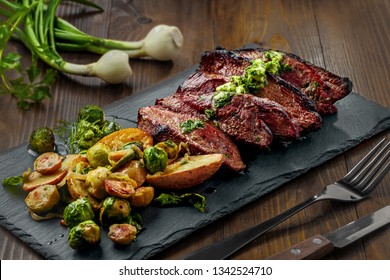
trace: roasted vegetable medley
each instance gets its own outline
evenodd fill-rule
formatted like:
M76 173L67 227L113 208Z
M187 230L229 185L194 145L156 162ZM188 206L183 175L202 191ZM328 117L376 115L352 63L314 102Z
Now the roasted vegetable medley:
M159 207L166 207L192 205L199 211L205 211L205 199L202 195L193 193L163 193L164 190L177 191L186 190L202 182L213 175L221 166L223 156L218 154L191 156L186 143L176 143L170 140L155 143L149 134L137 128L116 129L107 135L101 137L87 149L79 153L60 154L54 151L52 146L41 140L37 135L51 140L51 129L45 128L33 133L32 137L38 144L42 143L50 149L38 149L42 152L34 161L33 168L25 171L23 175L6 178L2 181L3 186L21 185L26 192L25 202L33 219L38 221L60 217L62 225L69 228L68 241L73 250L100 244L102 228L108 231L108 237L117 244L126 245L135 240L137 235L142 228L142 220L138 210L149 206L152 202ZM102 127L106 122L104 113L91 106L82 108L77 122L83 121Z

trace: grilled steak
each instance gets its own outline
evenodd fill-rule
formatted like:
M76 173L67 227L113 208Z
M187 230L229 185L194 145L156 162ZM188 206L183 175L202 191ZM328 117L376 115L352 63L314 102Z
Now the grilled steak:
M267 98L273 101L277 102L283 106L285 110L295 122L300 126L300 134L320 128L322 124L322 120L319 114L317 113L315 103L308 97L293 86L280 79L268 73L267 81L267 85L257 92L253 94L260 97ZM222 50L218 50L211 52L206 52L201 56L200 70L209 73L228 76L241 75L245 72L245 68L250 65L250 56L245 56L245 53Z
M201 117L205 120L210 119L206 116L211 110L214 114L213 119L217 122L220 129L224 132L232 139L237 142L253 144L263 149L268 148L272 141L273 137L289 141L299 137L299 126L286 112L284 108L279 104L268 99L256 97L250 94L234 95L230 101L224 106L220 108L214 108L213 103L213 99L216 87L227 82L227 78L223 76L215 74L209 74L205 72L197 71L186 80L185 80L176 93L163 99L159 99L156 103L176 112L185 112L197 117Z
M280 140L290 141L299 138L299 126L290 118L281 105L268 99L263 98L259 98L249 94L235 95L224 107L212 110L214 114L213 120L224 133L236 142L254 145L262 149L268 149L274 137ZM211 109L213 105L213 94L211 94L205 95L200 98L194 94L184 94L186 95L175 94L162 99L157 100L157 104L176 112L184 112L207 121L209 118L206 111Z
M181 124L189 120L195 120L193 116L187 114L174 112L157 105L141 108L138 110L138 127L143 130L147 131L157 141L162 141L170 139L176 142L186 142L188 145L192 154L204 154L219 153L224 155L224 164L230 168L237 171L243 170L245 167L237 147L223 132L211 124L206 122L202 128L198 128L186 133L183 132Z
M245 167L235 142L254 145L263 149L269 147L274 139L292 140L309 131L319 129L322 124L322 115L336 112L335 102L349 94L353 86L349 79L340 77L320 67L314 65L293 54L282 52L283 71L277 76L267 72L267 80L265 86L258 87L258 78L263 79L262 64L258 67L255 63L252 72L245 73L248 66L252 65L252 60L260 58L266 60L266 50L258 48L232 51L221 49L203 53L198 69L181 84L175 93L165 98L155 100L157 105L140 108L138 112L138 127L152 135L155 141L162 141L170 139L176 142L186 142L192 154L206 154L217 153L224 154L224 165L236 171L242 171ZM255 78L242 86L240 77L233 78L237 83L226 84L227 92L216 91L217 87L232 81L233 76L242 76L245 74ZM183 131L183 123L195 122L200 126ZM236 91L235 85L242 93L231 93L230 86ZM273 62L266 65L273 67ZM255 72L260 69L260 76Z
M280 74L280 78L284 79L287 82L296 87L312 99L316 103L318 112L322 115L335 113L337 109L333 104L350 93L352 89L352 82L347 78L339 76L323 68L317 66L293 54L279 51L283 54L283 62L291 67L291 71L285 71ZM255 59L264 57L264 53L268 50L260 49L248 49L235 52L236 56L243 58Z

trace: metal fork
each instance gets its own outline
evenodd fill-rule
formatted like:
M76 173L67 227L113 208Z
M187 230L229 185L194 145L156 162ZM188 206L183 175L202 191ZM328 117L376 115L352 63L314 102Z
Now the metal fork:
M390 167L390 162L385 164L390 155L390 142L383 139L355 166L341 179L334 183L324 187L322 191L312 197L290 209L270 219L251 228L206 247L200 249L187 255L182 259L200 259L204 260L219 259L224 259L232 254L256 238L310 205L316 202L324 200L333 200L349 202L354 202L362 200L371 192L375 189L388 171Z

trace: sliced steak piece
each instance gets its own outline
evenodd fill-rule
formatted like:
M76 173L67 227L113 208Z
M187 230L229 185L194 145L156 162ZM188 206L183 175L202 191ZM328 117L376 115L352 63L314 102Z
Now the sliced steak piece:
M215 111L215 116L221 130L229 135L233 139L238 142L255 144L261 148L269 148L274 137L279 140L290 141L299 138L299 127L295 121L289 116L281 105L266 98L259 98L250 94L233 95L229 103Z
M317 109L320 114L323 115L335 113L337 109L333 104L350 93L352 89L352 83L348 78L339 76L321 67L314 65L298 56L287 52L280 51L283 55L283 62L291 67L291 71L285 71L280 74L280 77L286 81L299 89L313 100L314 100L317 105ZM236 55L245 58L253 59L262 58L267 50L263 49L248 49L235 52Z
M322 120L316 109L315 103L309 97L293 86L281 79L269 74L267 77L267 85L258 92L253 94L260 97L267 98L282 105L286 111L295 121L300 127L300 133L302 134L306 132L316 130L322 126ZM212 52L206 52L201 56L200 70L208 73L208 75L225 75L229 76L236 75L243 75L245 68L250 65L250 60L253 55L249 51L247 56L246 53L236 52L224 50L217 50ZM184 90L182 86L181 90Z
M207 121L211 118L207 116L208 110L212 110L214 114L212 119L224 133L234 141L240 143L244 143L254 145L262 149L268 149L274 138L279 140L290 141L299 138L299 125L293 121L280 104L265 98L261 98L248 94L238 95L234 95L228 104L218 109L213 109L213 93L203 94L201 98L193 93L191 94L175 94L162 99L157 100L157 104L176 112L184 112Z
M181 123L195 118L187 114L174 112L157 105L141 108L138 110L138 127L152 135L156 141L162 141L170 139L176 142L187 142L192 154L204 154L219 153L224 155L224 164L228 167L236 171L240 171L244 169L245 165L242 160L237 147L222 131L209 123L204 122L204 128L195 129L187 133L183 133Z
M309 98L296 88L283 80L279 78L269 74L267 78L269 84L256 93L257 96L277 101L299 125L301 134L321 128L322 124L322 119L319 113L318 113L314 104Z
M197 71L183 82L176 93L163 99L158 99L155 103L176 112L184 112L208 120L206 116L210 110L214 112L214 119L218 124L220 129L236 142L247 143L255 145L262 149L267 149L274 137L280 140L290 141L299 138L299 125L288 114L280 104L268 99L259 98L249 94L235 95L227 105L221 108L215 109L213 106L213 97L218 86L227 82L229 78L216 74L210 74L206 72Z
M207 51L202 54L200 63L199 67L200 71L205 72L212 74L217 74L228 77L233 76L240 76L244 74L245 70L250 64L250 60L244 57L239 56L239 55L232 51L221 49L222 50Z
M200 93L204 94L211 93L215 92L216 88L221 85L229 82L230 78L227 76L210 73L203 71L195 70L195 72L183 81L181 85L178 88L176 93L194 93L200 96Z

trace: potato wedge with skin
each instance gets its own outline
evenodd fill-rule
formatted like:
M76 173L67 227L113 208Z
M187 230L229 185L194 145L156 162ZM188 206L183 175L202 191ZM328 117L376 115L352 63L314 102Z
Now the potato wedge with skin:
M146 132L137 128L125 128L127 129L122 129L114 132L104 137L96 143L101 143L105 144L110 147L114 152L122 148L126 144L132 142L139 141L143 143L143 147L144 149L149 146L153 145L153 138Z
M157 188L167 190L181 190L190 188L201 183L212 176L221 166L223 161L223 154L208 154L206 155L198 155L185 157L167 166L166 170L163 172L158 172L154 174L148 174L146 177L146 181L151 185Z

